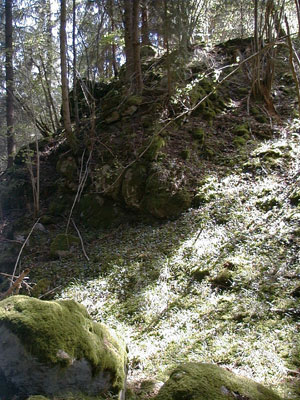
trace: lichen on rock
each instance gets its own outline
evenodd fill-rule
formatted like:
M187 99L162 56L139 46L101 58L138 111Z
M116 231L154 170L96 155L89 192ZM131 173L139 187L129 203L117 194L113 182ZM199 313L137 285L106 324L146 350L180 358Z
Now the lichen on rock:
M260 384L246 378L237 376L237 375L216 365L201 363L193 363L191 362L180 366L173 371L169 379L160 390L155 400L175 400L179 399L200 400L232 400L236 399L251 400L283 400L276 393Z

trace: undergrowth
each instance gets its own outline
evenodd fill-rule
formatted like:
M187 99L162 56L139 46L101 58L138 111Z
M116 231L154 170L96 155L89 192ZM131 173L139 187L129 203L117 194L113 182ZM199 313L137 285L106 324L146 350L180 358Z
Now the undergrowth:
M299 372L300 361L299 326L300 304L297 289L300 285L299 247L300 237L299 223L300 219L299 157L300 153L299 121L282 129L278 138L262 142L257 148L248 153L246 149L240 161L220 175L217 171L202 181L199 190L199 207L189 210L177 220L147 225L142 223L122 225L112 231L82 232L90 262L79 255L50 263L45 270L36 266L35 278L55 273L56 268L64 272L60 274L64 288L56 297L74 299L85 305L94 320L103 322L115 329L125 337L129 348L129 383L142 399L151 397L151 392L138 391L144 381L165 381L170 371L180 362L193 361L216 363L272 387L288 399L297 399L300 395Z

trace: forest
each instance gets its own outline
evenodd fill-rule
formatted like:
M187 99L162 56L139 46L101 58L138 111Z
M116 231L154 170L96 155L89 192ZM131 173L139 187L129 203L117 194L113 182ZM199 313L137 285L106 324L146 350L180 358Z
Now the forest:
M0 123L0 400L300 400L300 394L300 89L300 0L2 0L0 11L1 30Z

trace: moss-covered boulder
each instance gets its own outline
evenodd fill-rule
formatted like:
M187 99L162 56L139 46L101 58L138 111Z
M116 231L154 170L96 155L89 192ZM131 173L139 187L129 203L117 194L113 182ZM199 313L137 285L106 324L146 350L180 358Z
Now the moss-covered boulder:
M70 250L73 246L79 245L80 241L78 238L72 235L68 234L58 234L53 240L51 243L50 248L50 254L53 256L63 256L67 255Z
M178 367L171 375L169 379L161 389L154 400L182 400L186 399L191 400L232 400L236 399L251 400L282 400L278 395L271 390L249 379L235 375L235 374L216 365L200 363L188 363Z
M147 167L143 164L139 163L127 170L124 176L122 184L122 195L125 202L129 207L134 208L139 208L142 199L144 194L145 189L145 185L147 177Z
M107 393L120 394L124 388L126 376L126 347L123 341L119 338L104 325L93 322L83 306L71 300L49 301L43 301L25 296L14 296L0 302L0 389L4 387L3 382L9 387L9 395L0 392L0 398L25 398L32 395L37 395L61 397L67 394L94 396Z
M121 188L122 183L123 171L121 168L117 168L108 164L105 164L100 167L96 167L92 173L93 185L96 193L102 194L110 197L115 200L119 200L119 195Z
M68 180L71 181L75 179L77 174L77 165L75 160L73 157L69 156L69 157L59 159L56 165L57 172Z
M119 223L123 216L123 214L119 206L115 202L108 198L103 197L92 193L90 193L83 196L79 204L80 215L83 222L86 226L94 228L107 228Z
M142 210L158 218L172 218L177 217L184 211L190 207L192 199L190 194L185 185L179 171L172 171L165 166L163 166L158 163L153 168L146 182L145 195L141 204Z

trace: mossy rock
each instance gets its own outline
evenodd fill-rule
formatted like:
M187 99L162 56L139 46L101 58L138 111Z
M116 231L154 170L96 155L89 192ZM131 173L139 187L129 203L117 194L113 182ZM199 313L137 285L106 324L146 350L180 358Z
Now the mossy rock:
M205 130L203 128L199 128L199 127L197 128L192 131L192 135L194 139L196 139L202 144L204 143L205 135Z
M248 124L241 124L234 127L233 133L237 136L243 136L248 138L249 136L249 129Z
M122 217L122 214L120 209L115 202L108 198L103 197L95 194L90 193L83 196L79 203L79 207L80 215L82 219L84 224L89 227L96 228L105 228L110 227L118 223Z
M106 124L111 124L118 121L119 119L120 121L121 116L119 112L115 110L116 111L112 111L112 113L108 116L107 116L105 120Z
M46 397L41 395L33 395L29 397L28 396L27 400L48 400L50 399Z
M138 209L144 195L147 177L147 168L145 164L139 163L134 165L129 169L125 173L122 184L122 195L125 202L127 206Z
M201 115L204 120L209 122L213 122L212 121L216 116L216 111L211 108L207 107L202 111Z
M185 187L176 188L172 185L171 180L170 171L163 168L161 170L151 174L147 180L145 191L145 195L141 204L141 209L158 218L171 218L178 217L180 214L191 206L192 197Z
M106 118L109 114L119 106L122 101L122 98L118 90L114 89L111 89L101 100L101 109L103 117Z
M143 101L143 97L138 95L132 95L126 99L126 102L128 106L139 106L141 105Z
M122 183L123 173L123 169L117 168L108 164L104 164L103 166L94 168L92 175L93 184L95 188L95 192L103 194L105 196L109 196L115 201L119 200L120 196L120 192Z
M31 292L31 295L34 297L38 298L42 295L49 291L51 283L49 279L45 278L43 278L39 280L33 288Z
M247 142L247 138L242 136L238 136L234 137L233 141L233 145L238 148L239 147L243 147Z
M58 194L54 199L50 201L49 207L49 211L50 215L57 216L63 215L66 211L70 211L70 210L72 206L73 197L69 195L66 195Z
M77 165L75 159L70 156L66 158L62 158L57 162L56 167L57 172L68 180L71 181L75 179L77 175Z
M126 117L131 116L135 113L137 112L138 108L136 105L132 105L128 107L127 107L122 110L122 116Z
M0 302L0 324L1 340L0 370L5 376L16 388L16 395L22 393L22 399L35 393L45 396L63 397L67 394L82 394L94 396L109 392L119 394L124 388L126 372L127 352L124 342L104 325L93 322L84 307L72 300L44 301L25 296L13 296Z
M27 203L32 201L32 187L30 182L28 170L23 166L14 166L6 172L1 178L0 191L0 199L2 210L3 212L14 209L22 209L26 208Z
M72 236L74 235L66 234L58 234L52 241L50 247L50 254L53 256L63 256L68 254L72 246L77 246L80 242L79 238Z
M246 378L237 376L237 375L216 365L200 363L188 363L180 366L173 371L169 379L160 390L154 400L182 400L186 399L191 400L232 400L236 399L255 400L283 400L276 393L260 384Z
M190 158L191 154L191 153L190 149L186 148L187 149L183 149L180 153L182 159L184 160L188 160Z
M146 144L144 145L139 153L139 156L148 161L152 161L156 160L159 152L165 145L165 141L162 137L158 135L154 135L154 136L147 140Z

